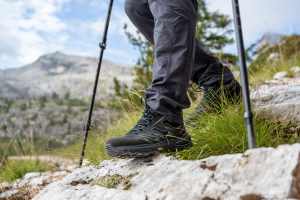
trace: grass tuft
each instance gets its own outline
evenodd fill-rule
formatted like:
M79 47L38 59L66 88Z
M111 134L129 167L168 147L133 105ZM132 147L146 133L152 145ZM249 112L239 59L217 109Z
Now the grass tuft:
M22 178L26 173L33 172L40 172L52 170L57 169L56 165L50 162L40 162L38 159L33 140L33 136L32 131L29 138L26 134L25 137L21 137L18 132L18 137L15 137L9 129L1 109L0 108L0 113L5 123L5 126L10 135L10 138L5 138L5 142L8 146L4 149L0 148L0 182L13 182L14 180ZM11 150L19 159L17 160L10 160L7 155ZM45 135L45 141L44 146L46 145L49 153L48 145L48 141ZM25 140L29 145L25 146L23 141ZM29 159L35 157L37 158L35 160ZM27 159L21 159L21 157L29 158Z
M243 117L245 111L243 101L236 105L231 104L225 99L221 108L221 114L206 114L198 117L198 123L193 125L195 127L187 127L187 132L191 135L194 147L180 152L177 156L178 159L194 160L206 158L206 157L227 154L244 153L248 148L247 131L244 116ZM258 147L276 147L281 144L291 144L297 142L297 141L293 139L293 135L289 133L279 134L286 130L290 123L288 119L284 122L279 124L275 122L275 119L269 119L269 117L271 110L258 113L254 112L254 128L257 146ZM193 111L193 107L185 111L185 115ZM193 103L197 105L197 101ZM174 153L170 154L176 156Z
M5 162L5 166L0 167L0 182L8 182L10 183L17 179L19 179L23 177L26 173L33 172L39 172L48 171L53 169L53 166L51 166L44 162L40 162L37 158L36 160L14 160Z

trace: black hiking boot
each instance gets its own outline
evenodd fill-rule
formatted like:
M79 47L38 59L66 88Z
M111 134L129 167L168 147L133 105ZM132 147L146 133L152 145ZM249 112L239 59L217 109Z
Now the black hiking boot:
M141 102L145 109L141 118L137 123L135 127L122 137L114 138L107 140L106 145L106 152L109 156L122 159L127 158L134 158L150 156L156 154L167 152L174 152L183 150L192 146L191 138L186 131L183 123L178 125L177 127L171 126L175 124L170 123L161 115L157 113L148 106L145 99L145 104L143 104L141 98Z
M202 92L204 92L203 97L199 104L191 114L184 120L184 124L187 126L191 126L192 127L200 123L199 120L199 116L212 113L216 113L220 112L221 107L222 103L222 99L226 99L229 103L238 103L241 98L242 95L241 88L240 84L234 79L232 80L227 82L222 85L220 83L216 83L209 85L199 86L197 91Z

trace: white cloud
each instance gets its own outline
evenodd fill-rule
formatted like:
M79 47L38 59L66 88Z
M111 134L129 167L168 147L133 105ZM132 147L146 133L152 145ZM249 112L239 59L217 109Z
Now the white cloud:
M250 0L240 0L240 9L242 20L243 31L245 43L249 45L262 37L265 32L272 32L284 34L288 35L296 32L300 33L300 17L299 13L300 1L298 0ZM213 11L219 10L222 14L227 14L233 17L232 10L232 4L231 0L216 0L212 1L207 1L209 5L209 9Z
M108 5L106 2L92 1L89 4L100 8L104 10L105 7L105 12L101 12L103 13L95 19L84 20L72 19L68 22L68 28L71 32L75 32L80 33L81 37L91 39L90 37L97 38L98 42L102 38L106 21L106 17L107 13ZM128 39L123 28L125 23L128 25L127 30L134 34L135 34L137 30L125 13L123 9L123 3L122 6L116 5L113 7L112 14L109 25L108 36L108 40L112 37L117 37L119 41L128 44Z
M33 62L40 56L44 54L56 51L60 51L68 54L98 57L99 48L96 44L101 41L108 7L109 0L78 0L74 1L68 0L0 0L0 69L16 67ZM289 0L288 2L284 0L240 0L244 37L246 46L260 38L265 32L270 31L286 34L290 34L296 31L300 32L300 19L298 11L300 4L300 0ZM139 55L137 50L133 50L133 46L129 44L123 28L124 24L128 24L128 31L134 34L136 33L136 29L124 12L124 0L115 0L108 35L108 47L104 59L116 60L116 57L125 57L124 62L127 63L126 59L132 63ZM232 7L231 0L219 0L207 1L210 10L218 10L222 13L232 16ZM236 51L236 45L231 45L225 48L225 51L230 52Z
M0 58L1 62L0 70L9 67L18 67L18 65L22 65L33 61L42 54L52 49L58 49L59 43L64 41L67 39L67 35L61 32L68 26L60 20L60 19L54 15L62 8L63 4L68 2L71 0L17 0L13 1L7 0L0 0L0 19L1 17L0 26ZM9 66L2 66L7 65Z
M127 37L124 33L124 29L123 28L125 23L128 25L127 30L131 32L132 33L136 33L136 29L137 30L125 13L123 10L123 6L122 8L115 6L114 8L113 6L112 14L109 25L109 34L116 34L124 38L121 39L128 41ZM93 33L94 36L98 36L103 34L104 28L106 22L106 12L105 13L104 11L105 15L99 16L99 19L96 21L81 21L80 25L78 26L83 27L80 29L86 32ZM100 7L105 9L107 12L108 6L105 2L103 2Z
M94 8L98 10L99 11L104 11L108 9L108 2L106 2L95 0L93 0L89 2L89 6Z

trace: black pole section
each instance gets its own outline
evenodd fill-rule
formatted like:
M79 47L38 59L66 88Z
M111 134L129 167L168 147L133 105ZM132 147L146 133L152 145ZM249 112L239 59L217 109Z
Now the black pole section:
M241 18L239 7L239 1L237 0L232 0L233 9L234 15L235 26L237 42L238 50L239 54L240 72L241 80L242 84L243 100L244 98L245 111L244 116L246 123L248 139L248 144L250 149L256 148L256 144L255 139L253 121L253 114L251 111L251 104L249 94L249 88L247 72L246 64L246 60L244 47L242 31Z
M83 166L82 165L87 139L89 130L92 130L91 121L95 98L100 72L103 56L104 51L106 48L107 34L110 20L112 9L113 4L113 0L110 0L110 2L107 15L105 27L103 36L102 41L99 45L101 49L100 52L99 60L96 74L94 84L93 90L89 107L89 110L87 120L83 130L85 131L85 133L83 143L80 160L79 163L79 167Z

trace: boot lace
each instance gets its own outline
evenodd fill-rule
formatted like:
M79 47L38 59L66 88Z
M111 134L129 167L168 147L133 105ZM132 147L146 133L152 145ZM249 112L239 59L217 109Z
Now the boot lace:
M147 101L143 96L140 101L142 106L145 107L144 112L143 110L143 115L139 121L137 123L134 128L133 128L125 135L136 134L138 133L138 131L142 131L144 126L148 127L148 122L153 122L152 118L155 116L156 112L149 107L147 103Z

